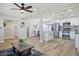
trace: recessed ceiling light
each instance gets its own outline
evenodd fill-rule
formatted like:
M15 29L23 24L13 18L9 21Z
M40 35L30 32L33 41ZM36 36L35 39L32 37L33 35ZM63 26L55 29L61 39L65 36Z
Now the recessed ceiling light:
M72 13L70 16L74 16Z
M54 12L53 14L52 12L52 16L55 16Z
M68 8L68 12L71 12L73 10L69 9Z
M34 10L37 11L36 7Z

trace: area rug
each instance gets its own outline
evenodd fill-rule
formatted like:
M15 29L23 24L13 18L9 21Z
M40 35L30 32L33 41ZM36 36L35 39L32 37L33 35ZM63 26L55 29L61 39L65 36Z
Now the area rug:
M13 50L14 49L10 48L2 51L0 51L0 56L17 56L13 51ZM33 50L32 48L31 53L30 55L21 55L24 56L44 56L44 54L34 49Z

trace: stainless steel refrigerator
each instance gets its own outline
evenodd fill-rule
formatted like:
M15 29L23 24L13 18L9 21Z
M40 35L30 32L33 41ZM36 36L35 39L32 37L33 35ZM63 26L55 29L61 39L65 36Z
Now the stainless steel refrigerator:
M53 26L53 32L54 38L59 38L59 34L60 24L58 23L54 23Z

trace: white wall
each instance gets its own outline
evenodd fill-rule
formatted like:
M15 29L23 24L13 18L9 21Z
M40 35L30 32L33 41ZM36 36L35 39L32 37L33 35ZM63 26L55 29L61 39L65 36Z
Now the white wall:
M8 20L5 21L6 25L4 29L4 38L6 39L10 38L14 38L16 36L19 38L23 38L21 39L27 38L27 28L26 21L24 20L19 19L15 21L6 21ZM25 24L23 28L21 28L21 24L22 20Z
M6 26L4 28L4 38L6 39L10 38L14 38L14 28L15 24L16 23L12 22L5 21Z
M3 24L4 20L0 18L0 43L4 42L4 28Z

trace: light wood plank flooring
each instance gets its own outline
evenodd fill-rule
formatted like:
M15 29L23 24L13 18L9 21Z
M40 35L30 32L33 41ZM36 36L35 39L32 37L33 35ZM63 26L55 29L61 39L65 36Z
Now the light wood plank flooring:
M58 39L53 39L46 42L39 42L39 39L36 37L31 37L33 38L29 38L25 40L25 42L34 46L34 50L35 49L39 51L47 56L78 56L79 54L77 51L76 53L74 40ZM12 45L11 44L17 41L16 40L14 37L14 39L10 39L6 40L5 41L4 43L0 43L0 50L6 49L12 47Z

